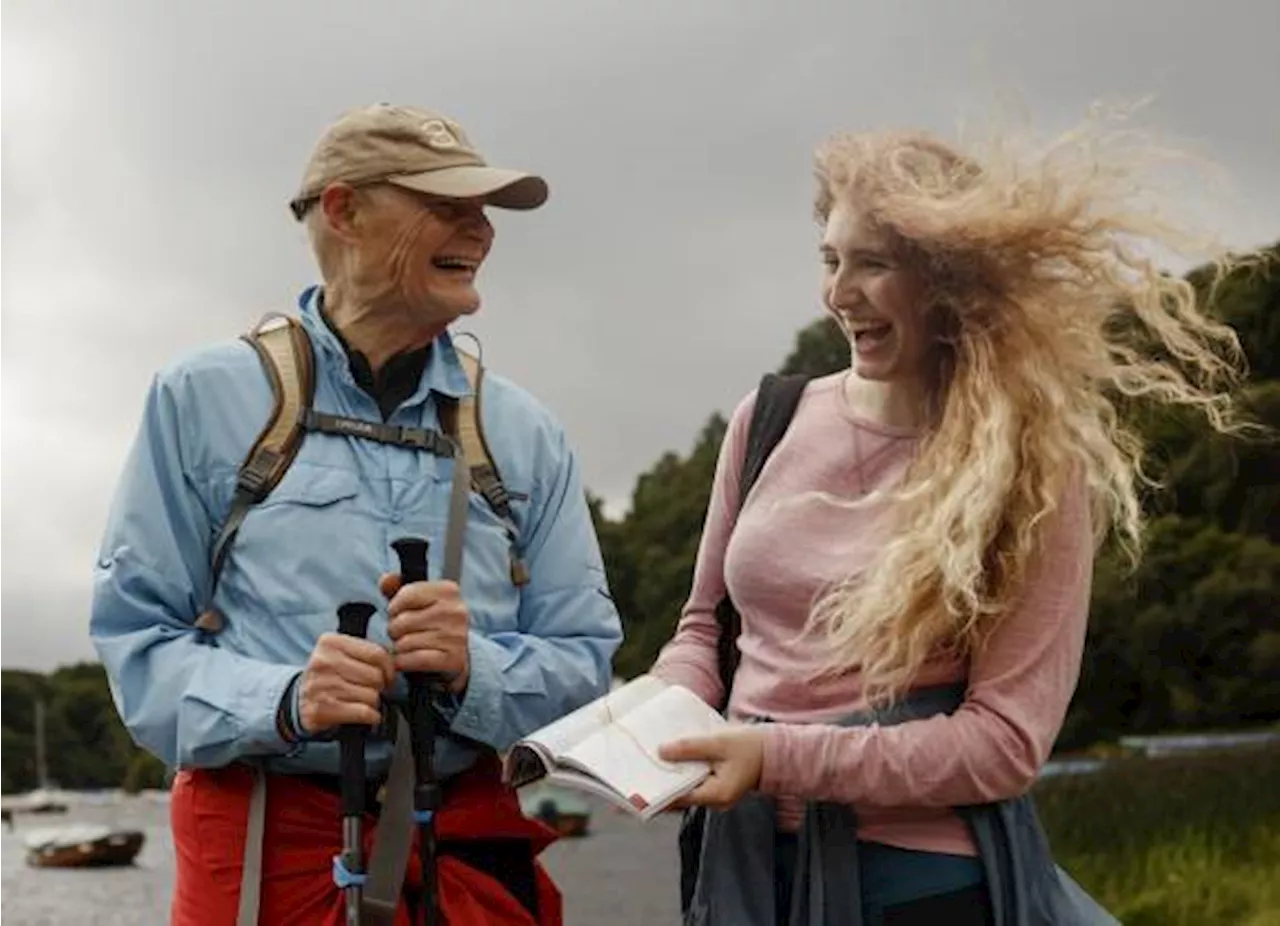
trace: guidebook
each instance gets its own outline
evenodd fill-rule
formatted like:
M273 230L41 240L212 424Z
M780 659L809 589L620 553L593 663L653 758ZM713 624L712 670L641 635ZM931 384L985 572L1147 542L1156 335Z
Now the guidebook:
M672 740L714 733L728 725L725 719L687 688L670 684L650 675L642 675L515 743L504 760L504 778L515 788L542 780L595 794L647 821L700 784L711 770L704 762L665 762L658 757L659 746Z

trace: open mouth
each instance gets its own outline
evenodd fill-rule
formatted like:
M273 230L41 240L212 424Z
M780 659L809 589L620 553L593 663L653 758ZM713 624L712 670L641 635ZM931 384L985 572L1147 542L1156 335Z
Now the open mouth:
M861 350L871 350L884 344L892 333L893 327L891 323L879 323L859 322L850 324L850 329L853 335L855 345Z
M479 266L479 260L465 257L443 255L433 259L432 264L435 268L451 272L474 274Z

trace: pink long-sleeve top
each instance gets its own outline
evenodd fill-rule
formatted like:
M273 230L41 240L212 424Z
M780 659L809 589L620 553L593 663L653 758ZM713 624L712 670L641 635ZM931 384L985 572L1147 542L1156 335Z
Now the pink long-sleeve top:
M716 704L722 694L716 667L716 604L727 589L742 617L741 658L730 701L730 715L766 717L761 790L779 798L780 827L794 829L804 799L852 804L859 818L858 838L913 849L971 855L976 851L964 824L949 807L1015 797L1029 788L1052 749L1077 682L1084 641L1093 562L1092 531L1082 484L1077 483L1052 515L1020 601L969 664L937 658L926 663L913 688L967 680L966 700L956 712L888 727L841 728L829 721L867 707L856 668L836 677L819 677L817 667L826 646L821 633L804 629L809 609L825 586L868 561L892 527L885 505L851 509L838 503L888 485L900 476L916 446L916 434L859 419L844 401L840 373L809 382L787 434L774 451L737 517L740 468L755 392L735 409L720 455L690 595L674 637L662 651L652 671Z

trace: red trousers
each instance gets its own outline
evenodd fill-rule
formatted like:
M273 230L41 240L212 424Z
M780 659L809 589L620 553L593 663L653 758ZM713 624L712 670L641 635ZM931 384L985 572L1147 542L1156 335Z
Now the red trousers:
M171 814L177 869L170 926L235 926L253 773L244 766L212 770L182 770L172 787ZM343 896L332 880L332 860L341 850L341 820L339 796L304 779L268 775L260 916L260 926L344 926ZM534 857L555 840L553 830L523 816L514 792L500 784L496 763L489 761L449 783L434 821L438 841L493 838L527 839ZM539 917L537 921L496 879L444 854L437 859L441 926L561 926L562 916L561 894L535 857ZM411 887L422 883L416 843L406 870L406 883ZM365 854L367 860L377 820L365 818ZM395 926L410 926L409 913L402 899Z

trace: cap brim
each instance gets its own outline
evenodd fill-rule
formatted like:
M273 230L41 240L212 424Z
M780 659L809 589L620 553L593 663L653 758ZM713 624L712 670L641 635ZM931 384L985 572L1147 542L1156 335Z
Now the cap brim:
M469 199L482 198L490 205L506 209L529 210L541 206L548 198L548 186L541 177L518 171L478 166L457 166L418 174L389 177L388 182L416 191L444 197Z

